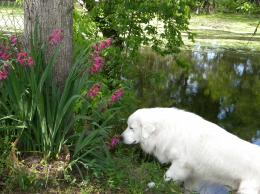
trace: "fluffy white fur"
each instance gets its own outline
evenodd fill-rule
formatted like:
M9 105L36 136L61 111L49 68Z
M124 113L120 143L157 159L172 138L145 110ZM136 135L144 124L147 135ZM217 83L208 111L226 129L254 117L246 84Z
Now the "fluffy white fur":
M165 180L179 181L184 182L186 190L197 189L204 183L226 185L233 190L237 190L239 194L260 194L260 147L243 140L225 130L217 125L206 120L195 114L174 108L149 108L145 109L140 109L133 113L128 119L128 127L122 134L123 142L127 144L135 144L140 143L142 149L147 153L153 154L161 163L172 163L165 175Z

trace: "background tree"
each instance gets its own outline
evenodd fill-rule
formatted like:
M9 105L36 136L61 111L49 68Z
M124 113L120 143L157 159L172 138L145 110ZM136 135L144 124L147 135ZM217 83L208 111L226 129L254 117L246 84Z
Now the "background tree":
M114 1L106 0L99 1L93 0L83 0L88 13L89 13L96 24L105 37L113 37L115 40L118 46L127 48L130 54L137 52L141 45L148 45L162 54L167 54L177 52L183 43L181 33L186 32L190 38L191 34L188 27L190 17L189 0L181 0L177 1L169 0L162 1L154 0L135 1L131 0L112 0Z
M24 15L25 21L24 25L25 29L25 38L27 46L29 45L29 41L35 26L37 20L40 28L40 35L43 42L48 42L49 37L51 33L54 29L61 29L64 34L64 38L63 42L61 46L61 50L58 61L55 67L55 78L58 83L62 84L68 74L70 67L72 63L72 49L73 27L73 5L74 1L72 0L24 0L24 10L25 8ZM49 48L50 52L53 49Z
M196 0L193 9L197 11L196 12L197 14L202 13L206 13L208 14L214 12L222 12L227 13L225 12L237 13L235 12L248 13L259 14L259 10L260 0L217 0L219 1L213 0Z

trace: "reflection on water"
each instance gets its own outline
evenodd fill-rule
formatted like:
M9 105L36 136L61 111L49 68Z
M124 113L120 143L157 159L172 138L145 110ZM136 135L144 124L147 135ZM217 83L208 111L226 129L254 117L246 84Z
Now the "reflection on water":
M260 57L259 53L248 52L240 50L238 51L213 48L208 48L197 45L193 50L183 51L176 57L163 57L159 56L147 49L142 51L143 57L136 69L134 80L137 80L137 93L143 107L165 106L169 107L174 106L194 112L209 120L222 126L229 131L245 139L250 140L257 135L256 133L260 128Z
M192 50L184 51L175 57L163 57L159 56L147 49L142 51L143 57L136 69L133 77L137 84L137 94L143 107L165 106L167 107L174 106L194 112L211 121L220 125L229 131L260 146L260 54L247 51L241 51L227 50L215 48L208 48L198 45ZM212 193L225 194L229 192L223 186L212 185L202 188L203 193Z

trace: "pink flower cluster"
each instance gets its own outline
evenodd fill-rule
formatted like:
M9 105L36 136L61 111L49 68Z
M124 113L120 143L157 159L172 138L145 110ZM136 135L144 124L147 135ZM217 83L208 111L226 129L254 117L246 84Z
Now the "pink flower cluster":
M90 72L91 74L95 74L101 71L102 71L104 64L104 60L101 55L101 52L105 49L111 46L113 40L110 38L105 41L103 41L94 45L93 47L94 51L93 56L93 63L94 63L90 69ZM101 111L104 112L111 106L122 98L124 94L124 90L122 88L117 90L116 90L114 94L112 96L109 102L105 107L101 108ZM101 87L99 84L95 84L89 91L87 95L88 97L92 99L96 97L99 93L101 91Z
M117 90L116 90L111 97L110 101L109 102L106 106L101 109L101 112L104 112L110 107L121 99L124 95L124 90L125 89L121 88Z
M13 36L10 37L10 42L11 40L12 45L16 46L17 44L18 38L17 37L13 35Z
M123 96L124 95L124 91L121 87L120 89L116 90L112 96L111 99L110 103L111 101L111 104L113 104L120 100Z
M113 94L110 100L107 105L101 108L101 112L103 112L107 111L107 109L111 107L111 106L117 102L124 96L124 92L123 88L119 88L121 89L116 90Z
M20 64L21 65L25 67L30 67L34 66L34 61L32 57L29 57L27 52L20 52L19 54L18 52L17 59Z
M96 53L97 52L101 52L105 49L110 47L112 45L113 39L111 38L108 39L104 41L101 41L101 42L94 45L93 47Z
M9 60L11 57L11 56L8 52L8 48L4 47L6 46L1 46L0 49L0 59L4 60L5 61Z
M14 47L17 45L18 38L16 36L12 35L11 37L10 35L9 41L10 39L10 43L9 43L6 41L4 41L2 45L0 47L0 59L4 60L5 61L9 60L10 58L11 60L12 55L10 53L11 47L10 49L10 44L11 42L11 46Z
M101 89L101 85L99 84L94 84L89 91L87 95L89 98L93 99L94 98L100 93Z
M6 80L8 77L8 71L5 69L1 70L0 71L0 82L2 80Z
M9 64L6 62L4 62L2 66L1 68L0 66L0 82L2 80L6 80L8 77L9 73L8 69L9 71Z
M7 61L8 60L11 58L11 55L5 52L1 52L0 50L0 59Z
M96 44L93 47L94 53L93 51L92 60L93 64L91 68L90 67L90 72L91 74L95 74L102 71L102 70L104 66L104 60L101 55L103 50L109 48L111 45L113 41L110 37L109 39L106 40ZM122 88L120 88L113 93L110 100L108 100L106 104L99 110L102 112L104 112L114 104L120 100L124 95L124 89ZM90 99L92 99L96 97L101 91L101 85L99 84L94 84L90 89L87 95ZM111 140L109 147L110 150L114 150L119 143L121 139L121 137L119 136L114 136Z
M95 74L101 71L102 71L104 64L104 60L103 58L99 56L95 56L93 60L94 64L91 68L90 71L92 74Z
M51 45L56 46L58 45L63 41L64 37L64 31L61 29L54 29L49 37L49 42Z
M93 58L93 65L90 69L91 74L95 74L101 71L102 71L104 64L104 60L101 56L101 52L105 49L111 46L112 42L113 42L112 38L110 38L105 41L103 41L94 45L93 47L94 51Z

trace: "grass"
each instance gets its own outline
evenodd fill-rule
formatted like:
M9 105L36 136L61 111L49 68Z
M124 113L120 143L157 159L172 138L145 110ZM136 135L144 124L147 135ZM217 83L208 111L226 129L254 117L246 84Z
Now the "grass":
M19 32L23 30L23 14L24 12L21 5L16 4L12 3L0 2L0 29L1 31L10 32Z
M185 44L189 47L193 47L195 44L199 44L203 46L212 46L221 48L236 49L245 49L259 51L260 49L260 35L258 31L253 37L253 34L259 21L259 17L255 16L243 15L239 14L214 14L210 15L192 15L190 22L190 28L195 35L195 42L188 41L186 37L184 37Z
M190 22L190 28L193 29L197 29L202 30L200 29L217 30L224 31L232 33L253 33L254 30L259 20L258 16L253 16L237 14L213 14L211 15L193 15Z
M110 176L111 178L108 179L110 189L111 188L121 188L118 193L154 193L158 194L163 193L180 193L180 188L179 188L171 182L166 183L163 178L165 172L168 166L163 166L160 164L150 156L144 156L142 151L138 149L131 147L126 146L119 148L113 156L115 163L116 168L115 169L116 171L112 170ZM147 184L151 182L155 182L155 187L149 189Z
M81 182L74 182L74 176L69 175L66 179L54 180L48 180L48 184L46 184L46 179L37 178L37 174L29 174L22 169L20 170L10 170L9 177L6 182L4 193L69 193L88 194L92 193L117 194L140 194L144 193L149 194L165 194L163 193L176 194L181 193L180 188L171 182L164 182L163 176L168 166L162 166L150 156L143 156L142 151L135 147L128 147L124 146L121 146L112 154L114 165L107 169L107 173L102 177L96 177L90 174ZM147 184L154 181L155 185L153 188L148 188Z
M0 13L4 13L10 15L23 15L24 12L23 9L22 5L15 4L11 3L8 3L0 2Z

